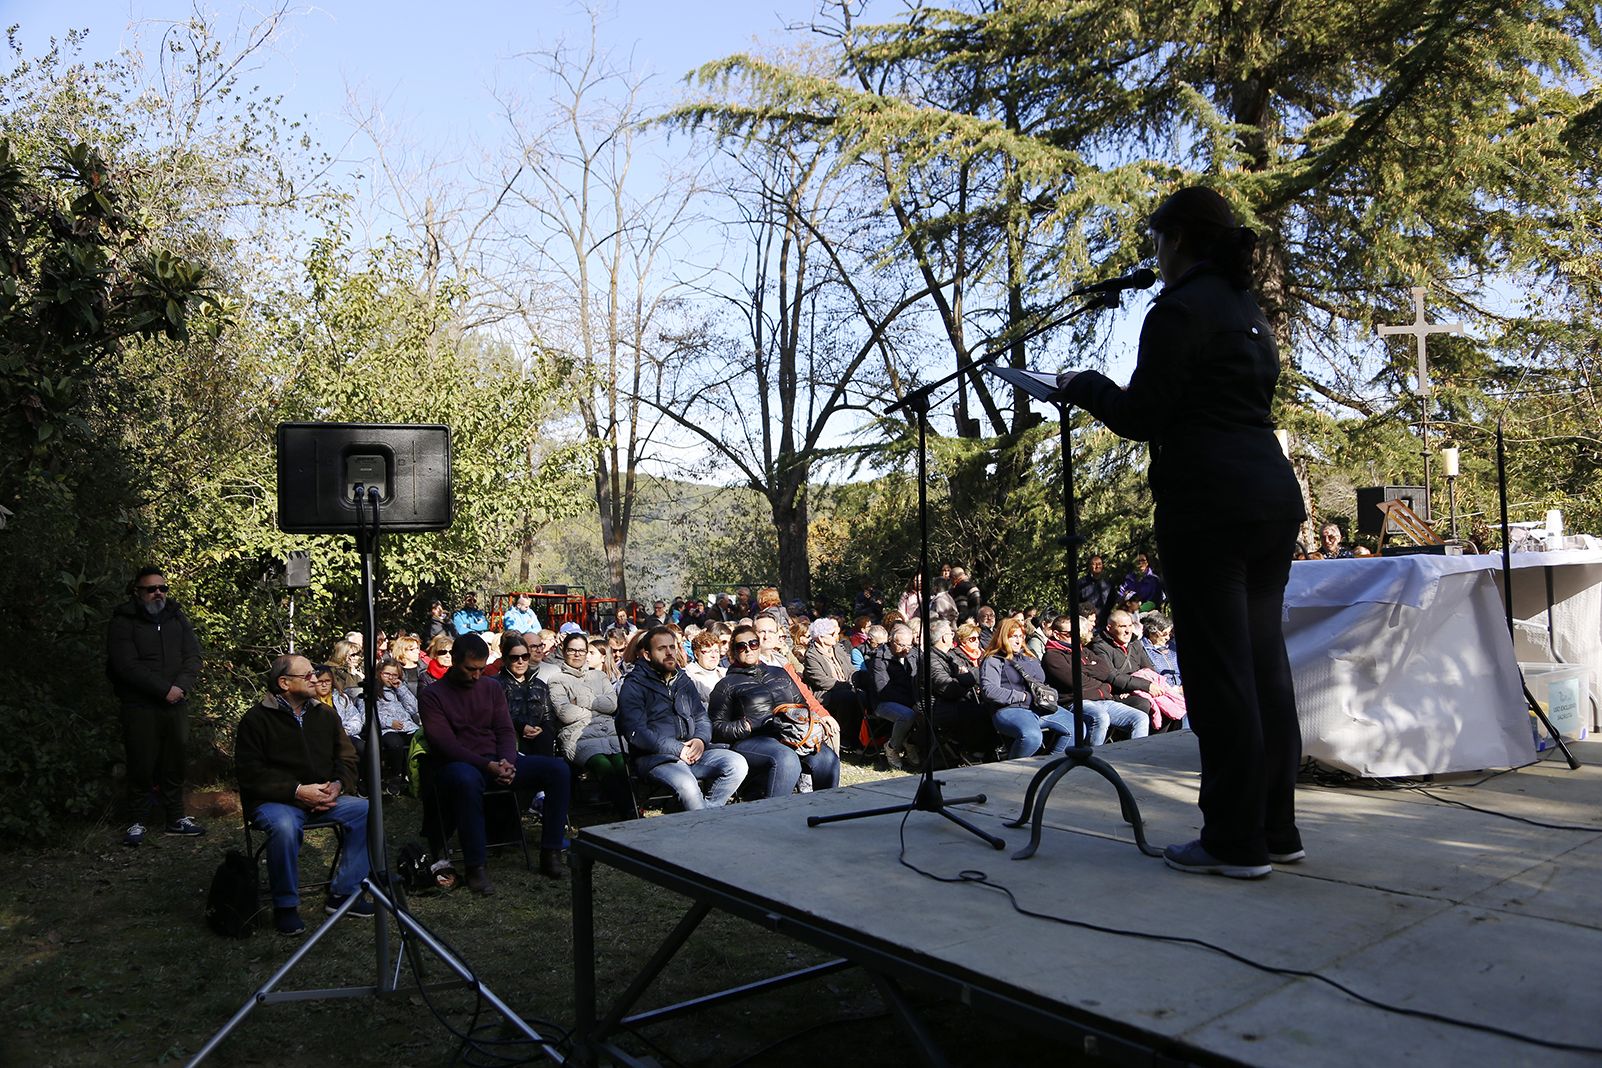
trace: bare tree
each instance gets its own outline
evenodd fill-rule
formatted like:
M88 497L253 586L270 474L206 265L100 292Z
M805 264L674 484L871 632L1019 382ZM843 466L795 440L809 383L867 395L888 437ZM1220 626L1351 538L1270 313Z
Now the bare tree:
M884 239L856 171L833 168L830 150L814 142L779 139L747 142L727 157L731 174L723 193L732 215L731 239L744 249L738 274L724 279L717 293L729 318L739 325L719 340L702 337L680 345L675 381L681 388L652 396L648 404L704 444L720 469L730 470L767 500L778 540L780 585L787 597L811 598L808 540L810 483L818 466L858 450L850 441L852 431L866 429L880 402L901 391L897 340L902 316L928 295L916 278L874 258Z
M655 132L645 125L647 78L615 66L596 43L593 19L590 43L582 52L561 47L528 56L538 73L556 86L546 108L531 108L510 97L503 98L504 114L514 136L522 176L507 184L508 195L524 209L535 225L519 236L548 283L546 306L520 303L531 329L578 356L586 382L578 403L582 431L592 448L594 493L613 596L627 597L626 560L641 467L662 439L664 416L642 400L662 391L662 374L683 331L687 280L674 276L668 262L694 223L695 175L670 173L641 151ZM532 125L531 118L554 115L543 126Z

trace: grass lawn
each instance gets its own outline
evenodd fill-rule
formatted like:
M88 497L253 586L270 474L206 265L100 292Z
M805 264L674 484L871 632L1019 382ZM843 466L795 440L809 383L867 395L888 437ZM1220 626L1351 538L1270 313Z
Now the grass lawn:
M225 848L242 846L242 828L230 794L198 795L219 811L203 818L211 832L198 840L151 835L138 850L119 846L120 828L85 824L52 849L8 852L8 877L0 887L0 1020L0 1065L137 1065L181 1061L194 1052L300 944L263 927L238 942L217 936L203 923L206 889ZM683 1065L862 1063L913 1064L912 1053L865 976L849 971L654 1026L631 1044L636 1053ZM413 911L429 929L452 944L492 990L548 1034L573 1021L570 888L526 872L512 850L489 862L498 893L485 899L465 891L412 897ZM210 1063L235 1065L434 1065L452 1062L458 1046L414 987L393 997L318 1001L258 1007L218 1050ZM828 959L823 954L734 918L713 913L640 1003L643 1009ZM619 992L684 911L686 902L602 865L596 869L596 941L603 950L597 981L603 994ZM1064 1048L957 1005L924 999L925 1017L956 1065L1070 1064ZM291 989L369 984L374 980L374 941L364 920L349 918L321 941L284 984ZM390 801L385 814L392 843L416 837L419 815L415 801ZM469 1027L474 999L460 990L432 995L455 1028ZM327 869L318 834L303 853L303 870ZM847 784L885 775L848 762L843 772ZM321 897L303 902L302 914L315 929ZM815 1024L811 1033L775 1047L775 1041ZM478 1023L495 1025L499 1018L486 1009ZM447 978L430 957L430 979ZM525 1056L527 1046L498 1051Z

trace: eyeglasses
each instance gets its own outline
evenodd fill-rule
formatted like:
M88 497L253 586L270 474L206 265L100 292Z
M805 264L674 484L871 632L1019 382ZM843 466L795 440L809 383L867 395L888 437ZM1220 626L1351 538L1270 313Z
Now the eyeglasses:
M527 661L531 659L530 655L527 653L522 654L510 654L505 658L510 661L517 662Z
M564 651L564 655L568 656L572 656L576 654L588 655L589 649L588 644L584 645L575 645L567 647Z
M332 682L331 676L321 675L314 671L299 675L288 675L285 677L296 678L310 682L328 681Z
M761 644L759 638L750 640L737 642L732 643L732 648L738 650L753 650L758 648Z
M142 593L167 593L170 587L166 584L160 584L158 585L144 585L136 586L136 590Z

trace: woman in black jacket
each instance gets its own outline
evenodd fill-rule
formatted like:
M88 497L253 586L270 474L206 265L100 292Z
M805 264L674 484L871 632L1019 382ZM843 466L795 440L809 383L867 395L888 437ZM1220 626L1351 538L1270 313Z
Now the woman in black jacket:
M509 712L517 739L519 754L553 756L556 733L552 706L548 687L531 668L531 653L523 638L509 639L502 653L502 670L495 676L505 693Z
M1201 838L1165 851L1165 862L1178 870L1253 879L1305 856L1294 816L1294 783L1301 750L1293 687L1281 626L1283 597L1298 528L1306 516L1299 484L1275 437L1271 408L1280 362L1272 330L1249 291L1255 233L1238 225L1229 205L1213 190L1191 186L1168 197L1149 220L1165 287L1154 300L1143 325L1136 368L1126 389L1091 371L1061 375L1065 395L1123 437L1150 442L1149 479L1155 503L1155 528L1176 625L1187 637L1183 653L1187 703L1201 754Z
M740 626L733 633L730 648L731 665L725 676L713 689L708 706L713 742L729 745L748 760L753 771L747 780L764 783L763 797L786 796L794 790L804 769L811 775L814 790L830 789L839 783L839 760L833 749L821 744L811 751L803 754L780 740L773 710L784 704L806 704L806 697L785 669L760 662L760 640L753 626Z

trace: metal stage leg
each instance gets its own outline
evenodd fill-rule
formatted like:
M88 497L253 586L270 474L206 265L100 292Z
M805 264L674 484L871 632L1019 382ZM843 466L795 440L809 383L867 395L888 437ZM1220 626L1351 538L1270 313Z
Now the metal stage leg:
M1074 747L1045 764L1033 777L1026 791L1020 814L1005 826L1014 827L1031 826L1031 837L1028 844L1014 853L1013 859L1020 860L1033 856L1039 847L1045 810L1051 792L1059 781L1076 767L1086 767L1096 772L1112 784L1119 798L1122 818L1131 826L1137 847L1147 856L1160 857L1163 852L1147 842L1142 817L1133 794L1112 766L1098 756L1088 747Z
M591 1043L595 1029L596 1005L595 952L593 913L593 860L580 849L572 849L569 854L572 904L575 1013L572 1054L575 1063L584 1067L596 1064L596 1052Z
M913 1007L908 1002L899 984L892 978L875 971L868 971L891 1013L911 1039L922 1063L929 1068L948 1068L949 1063L934 1038Z

